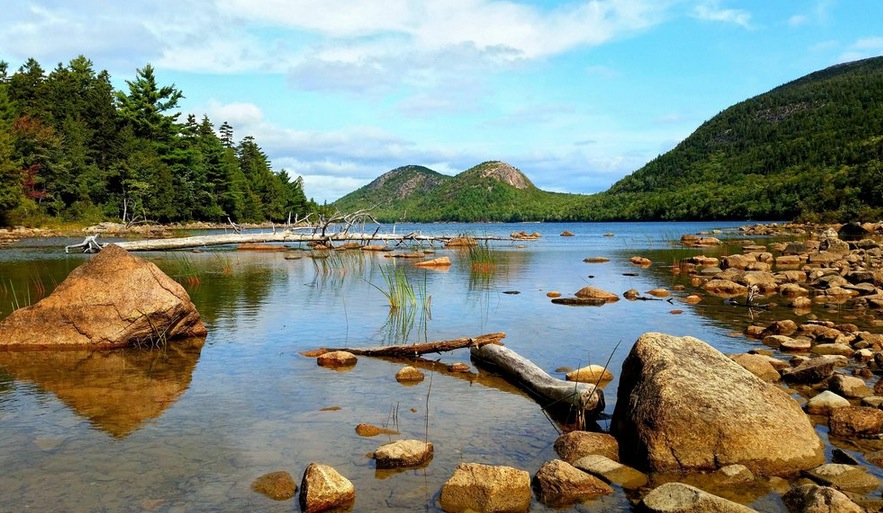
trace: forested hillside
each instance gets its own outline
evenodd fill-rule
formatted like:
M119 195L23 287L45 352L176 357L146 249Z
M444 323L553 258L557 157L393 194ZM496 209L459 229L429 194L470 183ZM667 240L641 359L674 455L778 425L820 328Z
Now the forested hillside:
M292 180L285 170L273 171L268 158L252 136L234 140L234 128L225 122L217 130L208 117L179 119L176 109L184 93L172 86L160 86L150 64L140 69L125 91L114 91L107 71L96 72L90 59L80 56L47 72L32 58L11 75L7 63L0 61L0 224L37 224L50 218L65 221L91 222L109 219L167 222L198 220L226 222L227 217L237 222L282 221L291 213L302 215L316 207L304 197L301 179Z
M839 65L811 74L728 108L702 125L678 146L617 183L606 193L589 201L572 215L581 218L652 219L791 219L799 217L809 220L869 220L883 217L883 58L873 58Z

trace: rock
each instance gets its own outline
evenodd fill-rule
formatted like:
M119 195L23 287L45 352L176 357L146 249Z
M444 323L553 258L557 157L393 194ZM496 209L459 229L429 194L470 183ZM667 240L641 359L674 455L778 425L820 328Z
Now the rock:
M833 410L829 418L829 431L830 435L840 437L874 437L881 433L883 429L883 411L875 408L860 406L847 406Z
M134 346L148 347L161 346L176 339L205 337L207 332L198 312L183 287L165 274L155 265L130 254L112 243L73 271L52 293L35 304L15 311L0 322L0 349L81 348L95 349Z
M614 302L619 300L619 297L615 294L590 286L586 286L575 293L575 296L579 298L604 300L606 302Z
M274 500L287 500L294 497L297 489L297 486L289 472L285 471L276 471L264 475L258 478L253 482L251 487L253 491L260 493Z
M448 365L448 371L460 373L468 372L472 369L468 364L461 362L456 362Z
M796 297L791 303L791 307L797 310L809 310L812 305L812 300L806 297Z
M425 378L424 373L420 370L412 366L405 366L398 371L396 375L396 380L401 383L411 383L422 382Z
M845 494L834 488L812 484L804 484L788 491L782 498L785 505L790 513L864 513L865 510L850 500Z
M355 489L352 483L340 474L332 467L311 462L305 470L301 484L300 499L301 512L306 513L313 513L336 508L345 509L351 507L355 499Z
M629 467L607 457L599 454L593 454L578 459L572 463L574 467L598 477L608 482L628 490L638 489L646 485L649 479L647 475L631 467Z
M530 508L531 497L530 474L526 471L504 466L492 466L473 463L460 463L452 476L443 486L439 498L439 504L444 511L450 513L458 513L470 510L481 512L498 512L527 513Z
M763 336L774 335L782 335L789 336L796 332L798 328L797 324L792 320L787 319L785 320L776 321L770 324L764 329Z
M562 232L561 232L560 236L565 237L571 237L575 235L571 232L566 230Z
M556 291L550 291L546 293L546 296L550 298L557 298L561 297L562 294L560 292Z
M640 292L633 288L628 290L623 293L623 297L629 300L635 300L640 297Z
M641 504L648 512L657 513L757 513L755 510L709 493L695 487L681 483L671 482L662 485L652 490L642 499Z
M775 258L775 263L777 268L796 268L804 263L805 259L799 255L783 255Z
M747 483L755 480L755 475L746 466L739 464L734 464L722 467L713 473L713 477L716 483L720 485L728 486Z
M860 466L830 463L832 464L824 464L810 470L805 471L804 474L812 479L825 485L834 487L840 490L855 491L865 491L869 492L880 485L880 481L875 477L867 472L866 468Z
M569 381L592 383L611 381L614 377L612 373L603 366L593 364L570 372L566 374L565 379Z
M670 296L670 292L667 290L663 288L654 288L656 289L649 290L647 293L654 297L663 298Z
M806 352L812 350L812 340L806 337L800 336L794 338L786 337L788 338L782 340L778 348L782 351L799 352Z
M560 458L570 463L590 455L601 455L614 461L619 461L619 445L615 437L605 433L582 431L571 431L558 437L554 443L555 452Z
M784 283L779 286L779 294L787 298L796 298L808 296L809 292L808 289L802 287L796 283Z
M820 249L821 251L841 257L849 254L851 250L848 242L835 238L829 238L821 242Z
M537 472L534 479L534 488L536 489L537 497L543 504L554 508L558 508L581 502L598 498L613 493L613 489L606 483L595 476L577 469L570 463L557 459L545 463Z
M847 344L841 343L824 343L815 345L811 350L813 353L823 355L838 355L850 358L855 354L855 350Z
M420 466L432 459L434 450L432 443L417 440L400 440L380 446L372 455L376 462L376 467L386 469L391 468L414 467Z
M771 364L768 357L752 354L739 354L730 356L734 361L753 374L764 381L769 382L777 382L781 377L778 371Z
M623 363L616 406L612 416L611 433L620 442L620 455L623 462L641 470L662 471L694 471L713 470L729 464L743 464L753 472L768 475L788 475L824 462L823 444L798 404L787 393L775 386L764 382L701 340L690 337L676 337L659 333L646 333L639 338Z
M840 374L835 374L829 381L828 385L830 390L846 398L861 398L873 395L873 390L866 385L864 380L859 378Z
M317 357L317 363L319 366L336 368L343 367L349 367L354 366L357 362L357 357L353 354L347 351L330 351Z
M701 296L694 294L692 294L685 297L684 301L689 304L696 304L702 301L702 300Z
M648 258L637 256L633 256L628 260L633 264L642 267L649 267L652 265L652 261Z
M423 261L415 262L414 265L420 267L449 267L451 264L450 258L446 256L440 257Z
M713 294L721 296L737 296L746 295L748 290L746 286L742 285L730 280L717 278L709 281L704 285L705 290Z
M583 260L583 262L588 263L604 263L609 262L609 258L603 257L597 256L599 257L588 257Z
M805 406L805 410L808 414L829 416L836 409L852 405L847 399L829 390L825 390L809 399Z
M803 362L796 367L783 373L783 379L788 382L795 383L817 383L829 378L834 374L835 359L828 357L819 357L817 358L811 358Z
M382 434L398 434L398 431L391 430L384 428L365 423L361 423L356 426L355 431L359 436L367 437L371 437L376 436Z
M721 267L724 269L744 269L752 263L757 262L756 254L735 254L733 255L726 256L722 258Z

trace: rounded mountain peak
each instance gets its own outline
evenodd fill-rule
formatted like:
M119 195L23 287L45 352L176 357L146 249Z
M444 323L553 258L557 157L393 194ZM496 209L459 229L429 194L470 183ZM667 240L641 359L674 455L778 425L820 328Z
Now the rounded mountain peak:
M498 161L487 161L465 172L466 173L475 173L484 178L491 178L519 189L526 189L535 187L531 181L518 169L504 162Z

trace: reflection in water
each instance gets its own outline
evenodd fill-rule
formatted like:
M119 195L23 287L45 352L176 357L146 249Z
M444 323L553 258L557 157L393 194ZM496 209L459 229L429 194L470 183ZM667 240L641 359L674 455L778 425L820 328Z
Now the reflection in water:
M0 367L15 380L32 382L44 391L52 393L79 415L87 419L96 427L117 438L125 437L140 427L145 421L158 417L188 389L204 340L195 339L190 341L179 341L164 350L125 349L108 351L40 351L0 352Z

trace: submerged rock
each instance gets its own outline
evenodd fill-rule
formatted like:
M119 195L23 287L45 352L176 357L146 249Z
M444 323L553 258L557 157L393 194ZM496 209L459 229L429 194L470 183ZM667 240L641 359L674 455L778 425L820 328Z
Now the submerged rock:
M262 494L274 500L287 500L293 498L296 492L297 486L289 472L285 471L276 471L264 475L256 479L252 484L252 490Z
M111 244L77 268L47 297L35 304L15 311L0 323L0 348L15 349L60 348L111 348L131 346L160 346L175 339L205 337L207 332L198 312L184 288L164 273L154 264L132 255L118 246Z
M640 337L623 363L617 402L612 419L611 432L619 442L622 461L641 470L666 471L698 471L713 470L731 464L743 464L753 472L768 475L789 475L824 462L823 444L797 402L781 389L758 378L706 343L691 337L676 337L659 333L646 333Z

